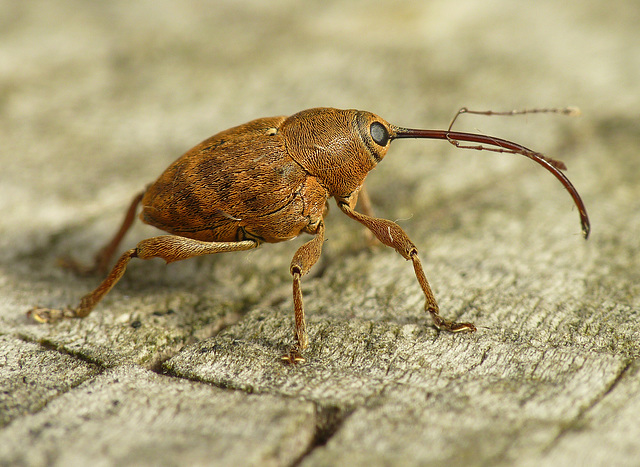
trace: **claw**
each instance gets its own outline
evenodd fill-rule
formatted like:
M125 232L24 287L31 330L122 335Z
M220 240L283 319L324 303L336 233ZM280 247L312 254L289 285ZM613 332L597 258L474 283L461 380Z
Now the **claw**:
M456 323L458 322L443 319L440 315L430 310L427 310L431 313L434 325L438 328L452 333L467 332L475 332L477 329L475 325L471 323Z
M77 316L74 310L70 308L58 309L54 309L43 307L34 307L27 312L27 316L39 323L48 323L57 321L66 318L72 318Z
M295 346L290 349L289 353L282 356L281 360L286 363L294 366L298 364L302 364L306 362L306 360Z

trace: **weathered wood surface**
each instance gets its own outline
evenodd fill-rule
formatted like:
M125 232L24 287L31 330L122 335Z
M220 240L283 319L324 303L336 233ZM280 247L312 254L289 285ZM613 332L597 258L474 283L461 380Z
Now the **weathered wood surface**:
M297 465L640 465L640 165L639 10L633 1L460 2L328 2L95 3L60 1L1 3L0 203L0 465L154 464ZM311 343L306 366L290 369L277 359L291 343L292 321L289 259L304 239L259 249L163 266L161 261L133 262L124 279L89 318L45 326L30 323L23 314L32 305L64 306L92 288L100 278L78 278L55 266L57 257L71 253L87 261L117 226L130 198L186 149L215 132L255 117L282 114L320 105L368 109L399 125L444 128L458 106L493 110L577 104L584 112L579 120L542 115L517 118L464 117L459 127L510 138L564 160L589 210L594 231L587 242L581 240L577 213L560 185L550 175L521 157L458 150L442 142L398 141L367 182L379 215L398 221L418 247L444 316L476 322L480 330L471 336L437 333L422 310L422 297L410 264L389 249L366 250L360 227L332 208L322 260L303 281ZM129 246L157 231L138 225L126 240Z

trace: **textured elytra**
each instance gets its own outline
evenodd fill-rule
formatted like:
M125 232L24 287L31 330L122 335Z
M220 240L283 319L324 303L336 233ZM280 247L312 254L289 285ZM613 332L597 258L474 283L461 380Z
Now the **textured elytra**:
M179 158L147 189L143 198L141 218L145 222L176 235L204 241L228 242L251 238L272 243L294 238L310 225L315 226L322 219L327 199L332 196L347 197L361 188L367 174L384 155L386 147L373 144L367 131L367 121L385 121L367 112L322 108L306 110L289 117L275 117L258 119L219 133L204 141Z

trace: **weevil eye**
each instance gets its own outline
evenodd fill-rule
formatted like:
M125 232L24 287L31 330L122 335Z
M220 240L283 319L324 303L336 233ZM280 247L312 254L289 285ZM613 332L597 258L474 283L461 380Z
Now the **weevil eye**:
M378 122L373 122L370 126L370 133L372 138L378 145L382 146L386 146L389 140L389 134L385 126Z

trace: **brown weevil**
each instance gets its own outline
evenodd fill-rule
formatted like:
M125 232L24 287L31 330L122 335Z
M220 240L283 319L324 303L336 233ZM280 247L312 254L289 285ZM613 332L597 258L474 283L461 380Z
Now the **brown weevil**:
M578 193L563 173L564 164L512 142L480 134L443 130L408 129L392 125L376 115L365 111L315 108L287 117L261 118L216 134L193 148L169 166L159 178L133 199L120 229L112 240L96 255L94 269L106 271L110 259L133 222L140 203L142 221L170 233L144 240L123 254L100 285L82 298L76 308L53 309L37 307L28 312L38 322L48 322L63 318L85 317L119 280L132 258L147 259L160 256L168 263L201 255L253 249L264 243L282 242L306 232L314 237L296 250L289 269L293 279L293 301L295 316L295 343L283 359L291 364L301 362L308 342L300 281L319 258L324 240L324 218L328 209L328 201L332 196L343 213L362 224L382 243L393 248L406 260L411 260L418 281L426 298L425 309L429 312L436 327L450 332L475 331L474 324L453 322L442 317L422 267L416 247L401 228L392 221L373 217L368 202L362 202L362 213L354 210L359 196L365 201L364 181L368 173L383 159L392 141L403 138L443 139L459 147L521 154L544 166L564 185L578 207L584 238L588 237L590 227L586 210ZM490 115L496 112L477 112Z

